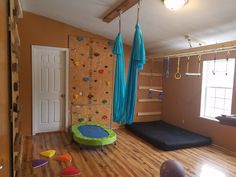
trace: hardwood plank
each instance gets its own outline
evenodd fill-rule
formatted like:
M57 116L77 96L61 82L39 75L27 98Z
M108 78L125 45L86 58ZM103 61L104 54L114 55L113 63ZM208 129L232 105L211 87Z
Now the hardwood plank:
M112 145L105 147L102 152L100 149L80 149L77 144L73 143L71 144L66 133L56 133L40 134L33 137L25 137L22 167L20 173L22 177L46 177L59 176L60 172L64 167L72 165L78 167L81 171L81 177L107 177L105 176L114 177L112 176L121 177L143 177L141 176L150 177L159 177L160 167L163 162L169 159L177 160L184 165L186 173L186 177L210 177L204 175L204 170L212 170L212 176L217 176L217 172L228 177L232 177L236 176L236 157L231 156L213 146L172 151L162 151L145 142L131 133L124 129L116 130L118 139L116 145ZM49 164L43 167L36 169L32 169L31 164L32 159L40 157L39 152L48 149L55 149L58 155L66 152L70 153L73 159L72 163L60 163L53 159L53 158L49 160Z

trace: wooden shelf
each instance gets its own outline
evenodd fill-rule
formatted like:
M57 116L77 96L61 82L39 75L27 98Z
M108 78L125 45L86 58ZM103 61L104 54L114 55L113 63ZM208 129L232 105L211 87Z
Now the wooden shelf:
M138 116L148 116L157 115L161 115L161 112L138 112Z
M143 90L154 89L160 90L164 89L160 86L139 86L139 88L138 86L139 90Z
M161 77L164 75L161 73L153 73L143 72L139 72L139 75L142 76L152 76Z
M138 102L142 103L143 102L162 102L162 100L160 99L138 99Z

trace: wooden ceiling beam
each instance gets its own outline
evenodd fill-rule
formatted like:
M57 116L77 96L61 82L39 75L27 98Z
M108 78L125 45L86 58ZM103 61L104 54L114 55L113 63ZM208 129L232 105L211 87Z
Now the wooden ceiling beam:
M116 7L106 15L105 16L103 19L103 21L109 23L115 19L115 18L119 16L121 10L122 14L123 13L138 3L139 0L124 0L123 2Z

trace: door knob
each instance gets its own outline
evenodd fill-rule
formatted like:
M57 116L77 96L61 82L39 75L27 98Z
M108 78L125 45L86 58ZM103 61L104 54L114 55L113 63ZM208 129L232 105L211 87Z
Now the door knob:
M0 165L0 170L4 170L3 169L5 165L3 161L4 160L1 160Z

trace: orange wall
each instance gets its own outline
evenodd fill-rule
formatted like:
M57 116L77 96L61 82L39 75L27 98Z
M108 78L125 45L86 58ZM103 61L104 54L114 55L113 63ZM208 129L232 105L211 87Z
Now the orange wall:
M232 151L236 152L236 127L229 127L231 126L222 125L218 122L202 118L200 118L201 85L201 81L202 77L192 76L184 76L179 80L174 80L174 73L176 72L176 68L177 60L171 60L170 68L170 78L164 78L164 82L163 84L165 95L163 105L163 119L168 122L175 125L180 126L184 128L204 135L209 136L213 139L213 143L217 145L228 149ZM235 83L233 100L232 113L236 113L236 76L234 84ZM181 60L181 72L183 75L186 71L186 59ZM197 71L197 59L195 59L193 63L190 64L190 70ZM215 56L209 55L203 57L203 59L211 59ZM218 58L225 58L225 54L218 54ZM231 56L234 57L236 56L236 52L231 52ZM182 122L184 119L184 123Z
M32 72L31 49L31 45L39 45L48 46L68 48L68 35L83 35L92 37L97 38L106 39L100 36L89 33L63 23L27 12L24 12L24 18L20 21L19 26L19 30L21 41L20 53L21 53L19 65L20 85L20 98L21 98L20 102L21 108L22 126L22 130L24 135L31 135L32 131ZM129 57L130 51L130 47L125 46L125 52L126 62Z

